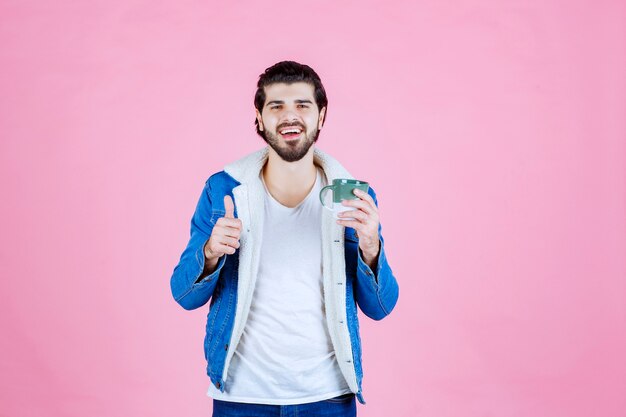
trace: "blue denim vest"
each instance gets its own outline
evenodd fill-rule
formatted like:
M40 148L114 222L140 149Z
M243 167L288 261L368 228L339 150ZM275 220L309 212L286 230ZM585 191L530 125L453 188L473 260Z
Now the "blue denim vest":
M207 373L212 383L223 392L227 381L227 370L242 333L250 306L254 286L255 272L258 265L258 243L262 228L261 184L258 175L267 158L268 151L266 147L237 161L209 177L205 184L191 221L190 239L174 270L170 281L173 297L184 309L191 310L203 306L210 300L204 343ZM342 373L360 403L365 404L362 389L363 370L357 305L365 315L375 320L380 320L388 315L397 303L399 291L398 284L387 261L382 234L379 224L380 251L375 272L364 262L358 249L358 238L354 229L337 225L329 212L324 209L323 234L323 250L324 290L329 332ZM217 220L225 215L223 197L230 194L235 204L235 217L242 219L243 228L239 247L233 255L223 255L219 260L216 270L206 277L201 277L205 264L204 247ZM314 161L322 168L329 183L335 178L353 178L336 160L318 149L314 149ZM377 204L376 194L371 186L368 192Z

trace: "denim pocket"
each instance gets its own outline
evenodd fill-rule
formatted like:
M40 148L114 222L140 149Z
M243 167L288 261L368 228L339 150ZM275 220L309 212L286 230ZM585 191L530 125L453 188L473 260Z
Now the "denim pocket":
M334 403L347 403L353 400L355 394L353 393L346 393L348 394L343 394L339 396L324 400L324 401Z

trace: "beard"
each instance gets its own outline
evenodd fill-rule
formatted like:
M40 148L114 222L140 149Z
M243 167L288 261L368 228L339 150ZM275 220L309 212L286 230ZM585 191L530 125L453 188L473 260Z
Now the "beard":
M309 133L300 125L303 129L302 137L296 140L286 141L280 138L278 132L280 129L278 127L275 134L266 130L261 132L263 138L280 157L282 159L287 162L295 162L300 160L306 155L310 148L317 140L320 132L318 128L316 127Z

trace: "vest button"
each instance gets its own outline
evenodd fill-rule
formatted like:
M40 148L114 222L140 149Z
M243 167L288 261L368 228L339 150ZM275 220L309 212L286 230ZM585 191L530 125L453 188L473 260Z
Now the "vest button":
M215 383L215 386L219 389L220 388L220 384L219 381Z
M227 343L225 346L225 351L229 351L228 350L229 345Z

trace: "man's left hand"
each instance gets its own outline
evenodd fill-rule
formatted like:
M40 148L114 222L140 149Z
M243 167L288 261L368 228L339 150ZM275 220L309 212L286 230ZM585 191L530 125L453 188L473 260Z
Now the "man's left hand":
M365 262L371 267L378 255L380 247L379 236L379 218L378 209L372 197L367 192L354 188L354 194L359 198L350 200L342 200L342 205L356 208L357 209L338 213L339 219L337 223L347 227L353 227L357 232L359 241L359 245ZM353 220L340 219L341 217L355 218Z

